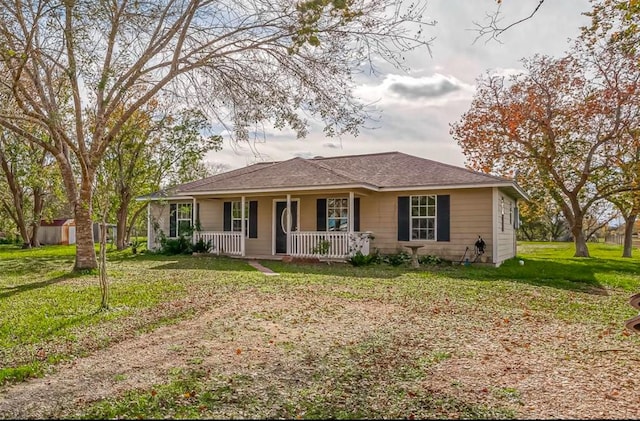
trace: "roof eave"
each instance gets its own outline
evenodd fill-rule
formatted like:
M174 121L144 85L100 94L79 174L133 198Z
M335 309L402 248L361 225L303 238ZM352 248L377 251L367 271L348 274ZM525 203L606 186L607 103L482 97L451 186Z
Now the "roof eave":
M520 196L525 200L529 200L528 196L517 184L510 182L503 182L501 183L476 183L454 184L432 185L423 185L380 187L378 190L382 192L407 191L430 190L466 189L469 188L492 188L494 187L511 188Z
M153 197L147 196L143 196L135 198L136 201L143 202L157 201L176 200L192 199L195 198L191 196L181 195L180 196L172 195L173 196Z
M231 190L216 190L198 191L184 192L183 194L192 196L227 195L266 193L273 193L308 191L316 191L342 189L357 188L361 188L369 190L378 191L377 187L373 185L365 183L356 183L352 184L335 184L331 185L309 186L286 187L270 188L241 189ZM186 196L180 196L180 198L184 198Z
M305 186L291 187L269 188L225 190L215 190L182 192L175 192L172 196L158 197L141 196L135 199L137 201L162 201L192 199L200 196L223 195L237 195L263 193L275 193L330 190L360 188L372 191L383 192L413 191L436 190L464 189L471 188L510 188L519 196L526 201L530 200L529 196L517 184L510 182L504 182L502 183L473 183L459 184L396 186L388 187L380 187L365 183L324 185L318 186Z

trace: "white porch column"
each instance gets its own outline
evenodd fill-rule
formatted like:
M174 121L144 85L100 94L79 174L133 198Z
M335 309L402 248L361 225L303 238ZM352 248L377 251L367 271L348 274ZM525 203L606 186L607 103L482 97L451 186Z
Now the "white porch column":
M246 232L245 225L245 217L246 219L245 210L245 196L242 196L241 199L241 252L241 256L245 257L245 236Z
M286 251L289 256L291 253L291 224L292 220L291 207L291 195L287 193L286 211L287 215L286 226L287 230L286 231Z
M147 249L150 250L154 250L155 248L155 241L153 227L151 212L151 202L150 200L147 204Z
M354 231L354 192L350 190L349 194L348 215L348 229L349 233L353 233Z
M194 234L196 231L196 216L197 202L195 197L194 196L192 203L192 226ZM195 244L196 240L196 235L192 235L192 244Z

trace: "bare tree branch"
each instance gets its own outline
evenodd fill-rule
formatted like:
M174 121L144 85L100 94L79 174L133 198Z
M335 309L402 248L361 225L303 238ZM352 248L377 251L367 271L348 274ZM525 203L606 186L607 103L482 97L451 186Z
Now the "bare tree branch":
M474 21L473 24L478 28L473 31L479 32L473 43L477 42L478 40L487 37L485 44L493 40L498 42L502 42L497 38L508 30L534 17L534 15L538 12L545 0L538 0L538 4L536 6L528 16L520 19L505 26L500 26L499 24L502 19L500 16L500 10L502 1L498 1L499 5L494 13L487 13L486 17L489 23L479 23Z

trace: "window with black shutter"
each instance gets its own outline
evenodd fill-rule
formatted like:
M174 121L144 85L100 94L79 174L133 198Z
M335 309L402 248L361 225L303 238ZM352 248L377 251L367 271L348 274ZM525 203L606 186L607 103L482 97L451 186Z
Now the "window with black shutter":
M397 214L398 241L423 240L450 241L450 195L417 195L408 197L404 196L398 197L398 216Z
M223 221L223 231L242 232L242 201L234 201L232 202L224 202L223 209L224 214ZM257 218L258 201L245 201L245 218L244 220L245 236L249 238L257 238L258 235Z

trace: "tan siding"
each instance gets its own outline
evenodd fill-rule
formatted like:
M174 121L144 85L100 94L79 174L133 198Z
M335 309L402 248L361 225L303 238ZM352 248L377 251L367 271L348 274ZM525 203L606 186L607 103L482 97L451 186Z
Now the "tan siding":
M162 232L165 236L169 237L170 223L169 217L170 207L171 204L193 204L193 202L190 198L185 200L175 200L158 204L156 203L154 208L152 208L152 216L158 221L159 225L158 235ZM195 209L192 210L195 212Z
M349 198L348 192L342 193L333 193L318 194L301 196L300 208L301 207L300 231L317 231L317 199L342 198ZM361 215L362 213L362 201L366 198L361 198ZM362 224L361 229L362 231Z
M246 238L245 251L247 255L272 255L272 237L271 233L272 229L272 215L273 197L261 197L259 198L251 198L246 200L256 200L258 203L258 218L257 222L258 234L257 238Z
M272 238L271 234L272 224L271 214L272 215L273 196L263 197L245 197L245 202L258 201L257 229L258 228L257 238L245 238L245 255L271 255L272 251ZM200 212L202 231L224 231L224 202L228 202L241 201L241 197L235 197L232 196L221 199L198 199L201 204Z
M223 231L223 201L216 199L199 199L198 202L200 206L200 227L202 231Z
M492 233L491 217L492 209L491 189L473 189L408 192L390 192L374 194L370 196L361 198L361 231L373 231L375 238L372 243L372 247L376 248L382 253L394 253L400 250L409 251L402 246L410 242L398 242L397 237L397 198L401 196L438 194L442 195L449 194L451 206L450 211L450 242L424 241L416 241L412 243L425 245L418 251L422 255L431 254L455 261L461 259L467 246L472 252L476 239L480 234L487 245L484 260L491 261Z
M515 231L513 227L513 215L510 220L510 214L509 210L515 208L515 200L508 196L504 192L500 191L498 193L498 211L496 216L498 229L498 242L497 263L500 263L515 256ZM504 232L502 228L501 199L504 199Z
M427 241L410 242L425 245L418 252L423 255L428 254L437 255L450 260L458 261L464 256L466 246L472 253L477 236L481 235L486 243L486 249L483 261L492 261L493 240L492 235L492 188L479 189L441 190L435 191L387 192L382 193L368 192L364 195L356 196L360 198L360 230L373 232L372 250L378 249L382 253L394 253L400 250L409 251L402 246L410 243L397 241L397 197L402 196L437 194L450 194L450 242ZM272 236L274 200L286 200L282 194L277 196L246 197L247 201L254 200L258 201L258 238L253 239L246 238L246 255L272 255L274 237ZM348 192L328 192L310 195L292 194L292 200L299 200L299 231L316 231L316 201L320 198L348 197ZM240 200L240 197L230 197L222 199L199 199L201 228L205 231L223 231L223 202ZM160 224L160 228L167 236L169 229L169 204L152 204L152 217ZM501 257L514 252L504 248L510 245L513 249L513 242L500 240L499 252Z
M327 197L327 195L307 195L300 197L299 210L299 231L317 231L317 222L316 218L317 208L317 199L320 198ZM343 195L338 197L344 197Z

